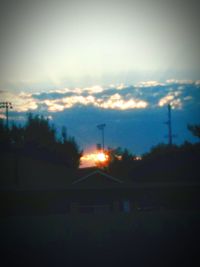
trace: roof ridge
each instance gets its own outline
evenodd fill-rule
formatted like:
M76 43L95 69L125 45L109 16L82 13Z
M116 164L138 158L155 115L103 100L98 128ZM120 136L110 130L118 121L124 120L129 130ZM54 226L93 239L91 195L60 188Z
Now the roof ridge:
M114 182L123 183L123 181L110 175L105 173L105 172L98 170L96 170L92 172L72 182L72 184L75 184L80 182L95 174L96 173L98 173L110 179L116 181Z
M103 174L103 175L107 177L120 183L123 183L123 181L115 177L113 177L113 176L99 170L95 171Z

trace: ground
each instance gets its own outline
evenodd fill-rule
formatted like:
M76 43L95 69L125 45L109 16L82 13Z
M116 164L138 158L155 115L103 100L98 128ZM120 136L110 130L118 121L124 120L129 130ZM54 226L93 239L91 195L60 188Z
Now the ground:
M199 235L200 215L199 211L137 211L131 214L107 214L107 216L90 214L65 215L61 214L56 215L34 216L15 216L5 217L0 219L1 250L2 255L1 262L5 262L5 266L102 266L194 266L194 261L198 254Z

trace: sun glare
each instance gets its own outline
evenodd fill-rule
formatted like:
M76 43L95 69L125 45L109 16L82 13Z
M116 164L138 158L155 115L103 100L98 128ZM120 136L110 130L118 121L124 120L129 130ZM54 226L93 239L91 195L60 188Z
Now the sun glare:
M96 166L101 165L105 165L107 164L109 160L109 156L105 153L103 152L94 152L92 153L87 153L81 157L81 163L82 167Z
M104 162L107 160L108 156L102 152L100 153L98 153L96 157L97 159L97 161Z

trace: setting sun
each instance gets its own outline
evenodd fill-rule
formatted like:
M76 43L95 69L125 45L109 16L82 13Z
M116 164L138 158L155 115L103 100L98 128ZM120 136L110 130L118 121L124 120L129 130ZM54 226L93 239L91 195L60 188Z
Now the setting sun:
M82 165L81 167L97 166L101 166L104 165L104 166L108 163L109 159L109 157L106 153L102 152L94 151L95 152L85 153L81 158L81 165Z
M104 154L106 153L100 152L102 153L98 153L96 156L96 161L104 162L108 159L108 155Z

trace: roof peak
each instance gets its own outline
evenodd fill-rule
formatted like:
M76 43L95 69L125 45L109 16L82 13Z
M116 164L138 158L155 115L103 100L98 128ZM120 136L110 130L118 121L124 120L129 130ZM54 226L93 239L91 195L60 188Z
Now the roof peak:
M119 183L123 183L123 181L108 174L102 171L97 169L97 170L94 171L76 180L72 182L72 184L76 184L84 180L85 180L90 177L97 173L98 174L99 174L111 180Z

